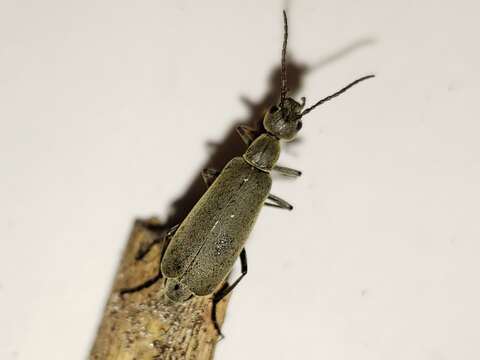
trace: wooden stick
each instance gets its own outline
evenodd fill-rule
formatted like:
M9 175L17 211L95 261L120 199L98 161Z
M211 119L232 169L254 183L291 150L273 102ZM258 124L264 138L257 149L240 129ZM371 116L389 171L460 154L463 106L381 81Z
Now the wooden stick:
M160 224L156 219L146 221L136 221L120 265L90 356L90 360L137 360L184 359L209 360L213 358L215 346L219 338L211 320L211 297L195 297L182 304L176 304L166 299L162 291L164 284L163 278L147 289L119 296L119 289L135 287L158 274L162 249L165 245L164 234L151 230L153 226ZM217 320L223 324L228 298L217 304ZM142 260L136 260L139 249L143 249L156 240L160 240L158 244L154 245Z

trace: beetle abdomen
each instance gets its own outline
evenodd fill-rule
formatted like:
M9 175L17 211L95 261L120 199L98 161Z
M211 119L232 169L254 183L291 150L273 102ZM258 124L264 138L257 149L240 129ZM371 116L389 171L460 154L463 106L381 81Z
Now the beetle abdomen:
M260 210L271 188L271 179L269 174L258 170L245 162L240 156L231 160L184 220L171 240L161 264L163 275L170 278L179 278L180 282L188 287L195 295L206 295L212 293L219 284L226 278L241 250L254 224Z

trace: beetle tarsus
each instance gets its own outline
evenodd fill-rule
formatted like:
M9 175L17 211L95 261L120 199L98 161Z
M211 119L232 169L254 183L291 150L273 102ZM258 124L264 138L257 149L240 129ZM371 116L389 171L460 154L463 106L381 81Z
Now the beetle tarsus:
M302 175L302 172L298 170L286 167L275 165L273 168L273 170L277 171L282 175L292 177L298 177Z
M237 133L238 133L242 140L246 145L250 145L256 137L256 130L246 125L241 125L236 128Z
M218 302L213 301L212 303L211 314L211 320L217 333L219 338L218 341L222 340L225 337L222 332L220 328L220 326L217 319L216 312Z
M268 206L275 207L283 209L292 210L293 208L293 206L289 203L281 198L272 194L269 194L267 198L267 199L273 201L271 202L265 202L264 205Z

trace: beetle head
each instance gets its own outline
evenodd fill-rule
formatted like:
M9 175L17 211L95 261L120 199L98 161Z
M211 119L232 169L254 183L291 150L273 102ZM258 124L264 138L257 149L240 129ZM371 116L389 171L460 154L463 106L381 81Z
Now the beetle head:
M358 83L367 79L374 77L374 75L367 75L356 80L334 93L318 101L313 105L302 111L305 104L305 98L301 97L301 104L290 97L286 97L288 93L287 80L286 53L287 46L288 32L287 14L283 10L284 28L284 34L282 50L281 65L281 78L280 101L277 106L272 106L265 115L263 122L264 128L271 134L280 139L288 141L294 139L296 135L302 126L302 117L307 114L318 106L336 97Z
M294 139L299 130L302 128L301 111L305 104L305 98L302 98L302 104L289 97L284 100L283 106L272 106L265 115L263 122L264 128L271 134L280 139L288 141Z

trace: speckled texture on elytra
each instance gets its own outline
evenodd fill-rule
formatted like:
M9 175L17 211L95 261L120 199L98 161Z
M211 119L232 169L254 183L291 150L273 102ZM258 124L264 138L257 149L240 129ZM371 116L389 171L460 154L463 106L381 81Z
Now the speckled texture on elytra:
M222 283L229 273L251 231L260 210L269 193L272 181L269 173L260 170L249 164L242 157L236 157L230 161L207 191L197 203L182 223L171 240L161 264L162 274L168 278L174 278L185 286L196 295L205 295L210 294Z

